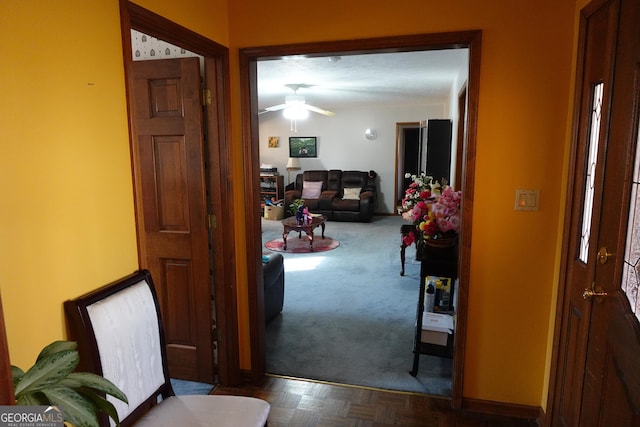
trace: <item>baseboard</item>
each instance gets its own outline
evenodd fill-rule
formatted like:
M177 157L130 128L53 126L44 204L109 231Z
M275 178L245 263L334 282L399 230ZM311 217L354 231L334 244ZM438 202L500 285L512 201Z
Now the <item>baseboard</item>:
M540 422L544 419L544 412L541 407L508 403L483 400L468 398L462 398L462 410L466 412L478 413L485 415L494 415L531 420L536 420L540 426Z
M240 384L244 385L248 385L250 384L252 385L257 384L264 378L261 376L256 375L253 371L244 369L240 369Z

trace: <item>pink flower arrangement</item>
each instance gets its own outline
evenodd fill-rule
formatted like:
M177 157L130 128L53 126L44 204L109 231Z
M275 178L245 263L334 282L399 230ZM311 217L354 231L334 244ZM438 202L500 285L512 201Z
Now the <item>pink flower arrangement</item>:
M455 191L450 187L446 186L440 195L432 193L431 177L421 176L412 176L413 182L406 191L403 201L404 219L415 224L417 233L411 233L404 237L405 244L410 245L418 238L427 239L439 239L456 236L460 229L460 215L461 191Z

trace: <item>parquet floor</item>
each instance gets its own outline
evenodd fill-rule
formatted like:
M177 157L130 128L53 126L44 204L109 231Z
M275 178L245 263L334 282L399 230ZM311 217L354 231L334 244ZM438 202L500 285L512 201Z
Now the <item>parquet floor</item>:
M393 425L411 427L530 427L537 426L537 422L499 417L491 417L457 413L448 408L448 400L414 394L400 393L357 387L337 385L273 376L267 376L262 384L258 386L251 385L238 387L217 386L212 393L251 396L263 399L271 403L271 411L268 423L268 427L379 427Z

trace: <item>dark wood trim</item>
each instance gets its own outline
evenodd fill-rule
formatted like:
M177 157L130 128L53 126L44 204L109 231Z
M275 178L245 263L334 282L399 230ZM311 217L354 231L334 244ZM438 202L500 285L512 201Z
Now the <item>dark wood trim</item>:
M130 26L127 30L133 28L146 34L184 48L190 51L204 56L215 57L219 56L223 57L228 56L228 48L209 39L187 28L173 22L127 0L121 0L121 4L124 3L126 11L130 19Z
M249 317L251 348L251 370L255 381L263 377L266 371L264 308L264 289L261 260L262 252L262 238L260 217L259 172L259 147L254 145L259 139L258 117L252 112L257 111L257 62L244 55L240 55L241 114L242 118L245 173L245 194L250 196L245 199L245 222L247 241L246 253L247 265Z
M1 295L0 296L0 374L0 405L15 405L15 400L12 377L10 366L10 362L9 349L7 340L5 323Z
M251 331L251 364L254 378L261 378L265 374L264 320L260 308L263 304L258 292L256 287L262 283L257 273L260 261L261 245L258 182L259 158L257 88L256 67L259 60L279 58L290 55L322 56L462 48L470 48L468 94L469 98L468 113L468 139L464 148L463 199L463 218L459 274L460 278L457 329L455 341L452 404L453 408L460 408L462 404L464 353L466 339L469 272L470 263L473 201L480 71L481 30L466 31L325 42L294 44L278 46L254 47L240 49L240 84L242 107L243 145L245 149L245 193L248 201L245 212L246 216L247 245L249 300L249 319Z
M462 409L464 412L475 413L486 415L495 415L503 417L519 418L525 420L535 420L539 422L541 416L544 412L541 407L508 403L489 401L485 400L464 398L462 402Z
M240 377L237 296L236 258L235 251L235 205L227 202L232 199L232 156L230 150L230 122L226 119L230 116L229 75L229 59L227 54L219 58L205 57L206 81L207 87L216 87L215 109L210 106L206 110L209 133L207 160L207 168L209 188L209 211L215 214L219 225L211 232L210 243L213 249L213 281L215 296L215 306L218 337L218 379L221 384L236 384ZM218 149L218 153L215 155L210 151Z
M452 407L459 409L462 405L463 379L464 373L464 357L466 349L466 337L468 321L468 313L471 254L473 206L475 182L475 169L478 111L481 59L481 31L476 31L469 43L469 76L467 86L467 135L463 149L463 160L462 183L461 188L463 197L462 206L462 224L460 234L460 246L458 274L459 279L458 296L458 311L456 315L456 333L454 339L454 361L452 395Z
M463 164L463 152L466 135L466 123L465 121L467 105L467 84L465 84L458 93L458 119L456 141L455 168L455 176L454 183L455 181L454 189L460 189L461 187Z
M480 34L481 30L472 30L468 31L382 37L377 38L305 43L245 48L240 49L240 54L254 60L276 59L284 56L295 55L316 56L320 57L329 55L403 52L426 50L434 50L469 47L471 42Z
M218 379L221 384L235 385L240 379L235 246L234 242L235 218L233 204L228 203L232 191L230 166L232 157L230 139L230 95L228 90L230 78L228 49L223 46L148 10L126 0L120 0L121 26L122 34L130 141L135 133L135 125L132 120L131 79L131 67L132 59L130 30L133 28L205 57L206 84L216 88L212 92L217 95L212 105L206 111L209 138L206 155L209 196L207 203L220 225L212 231L211 242L214 254L212 264L218 346ZM141 215L136 215L137 231L143 227ZM133 168L138 164L137 154L131 149ZM139 242L139 258L143 259L144 249ZM140 201L135 200L136 212L141 209ZM134 173L134 188L140 189Z

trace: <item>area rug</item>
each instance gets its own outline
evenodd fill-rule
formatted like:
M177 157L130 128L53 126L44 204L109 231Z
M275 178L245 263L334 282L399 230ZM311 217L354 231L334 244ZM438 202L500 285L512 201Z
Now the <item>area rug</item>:
M339 247L340 243L339 241L326 236L322 238L319 236L314 236L313 246L313 250L311 250L310 244L308 236L303 234L300 238L294 233L291 233L287 240L287 250L284 249L284 242L282 238L274 239L265 243L265 247L270 250L278 252L291 253L312 253L328 251Z

